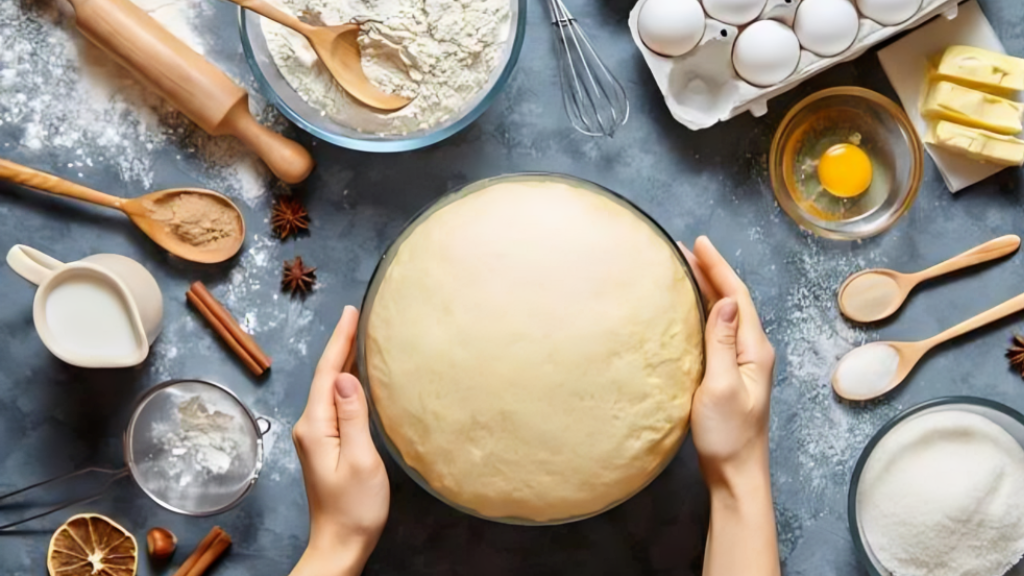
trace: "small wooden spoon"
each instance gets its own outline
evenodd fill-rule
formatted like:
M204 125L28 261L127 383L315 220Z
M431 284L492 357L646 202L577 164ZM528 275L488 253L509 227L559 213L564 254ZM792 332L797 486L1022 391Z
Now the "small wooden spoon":
M852 274L841 286L838 294L839 308L844 316L855 322L868 323L882 320L890 316L900 308L909 294L920 283L959 270L1008 255L1016 251L1022 242L1017 235L1008 235L987 242L935 266L914 274L905 274L887 269L869 269Z
M368 106L385 111L399 110L409 104L410 100L400 96L388 94L379 90L367 78L361 66L361 55L358 39L361 26L353 23L331 26L316 26L308 24L272 4L266 0L229 0L232 2L300 33L307 39L319 58L342 88L355 98Z
M897 387L909 374L924 355L940 344L1010 315L1024 310L1024 293L955 326L931 338L917 342L873 342L857 348L846 354L838 363L832 375L832 387L838 395L849 400L864 401L879 397Z
M231 200L219 193L203 189L181 188L158 191L133 199L125 199L109 195L0 158L0 178L31 188L78 199L124 212L139 229L167 251L183 259L200 263L217 263L229 259L241 249L245 235L244 220L241 213ZM214 198L237 213L240 224L240 232L237 237L210 247L198 247L190 244L172 232L165 223L155 219L152 206L161 204L172 197L183 193L204 195Z

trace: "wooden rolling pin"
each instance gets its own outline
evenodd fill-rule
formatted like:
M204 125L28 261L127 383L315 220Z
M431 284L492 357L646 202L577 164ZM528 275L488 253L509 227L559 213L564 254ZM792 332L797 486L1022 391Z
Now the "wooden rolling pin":
M299 183L307 177L314 165L312 157L302 146L259 124L248 110L248 93L232 81L221 71L164 28L144 11L129 0L70 0L76 15L76 25L83 34L152 88L211 135L234 135L259 155L277 177L288 183Z

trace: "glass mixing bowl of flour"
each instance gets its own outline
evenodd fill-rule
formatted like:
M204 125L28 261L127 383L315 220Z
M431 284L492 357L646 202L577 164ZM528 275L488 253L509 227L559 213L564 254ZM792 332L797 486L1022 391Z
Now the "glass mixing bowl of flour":
M1008 406L987 399L963 396L954 396L930 400L905 410L881 427L874 435L861 453L853 472L848 495L848 521L855 550L861 564L871 576L893 576L892 572L879 560L880 553L873 550L865 529L865 518L869 513L866 493L871 480L865 469L879 445L886 437L907 438L908 424L915 423L920 427L926 417L932 422L944 413L961 413L971 417L978 416L994 425L991 429L1000 435L1002 430L1013 439L1005 439L1014 449L1024 446L1024 415ZM900 470L894 471L892 456L896 454L903 463L912 461L915 467L928 465L926 461L907 447L919 449L929 443L933 451L940 441L942 447L960 444L960 451L950 452L955 461L947 461L951 468L965 467L972 470L978 469L977 462L966 462L972 452L976 454L981 451L965 443L969 435L960 430L953 434L944 434L941 429L919 430L921 441L905 441L899 453L889 450L874 467L886 475L899 474ZM973 521L980 506L970 506L963 504L959 508L961 536L976 535L980 530ZM1015 475L1013 466L997 466L998 472L994 476L1009 476L1013 482L1024 483L1024 475ZM1006 573L1004 568L993 571L1000 574L1015 575L1024 574L1024 567L1019 562ZM960 547L933 543L942 550L931 550L927 556L934 557ZM974 556L994 556L997 552L985 554L968 546L969 542L961 542L965 551L974 550ZM914 519L909 524L918 525L925 521L922 515L901 511ZM947 484L957 487L964 485L949 477L956 474L941 475ZM1012 508L1021 495L1015 492L1006 498ZM919 485L906 488L916 493L929 488ZM1000 487L989 484L985 487L991 492L997 493ZM1008 507L994 502L995 509L1006 511ZM891 517L900 517L890 509L885 513ZM901 551L905 564L911 555ZM997 532L1009 532L1009 526L1005 526ZM1008 514L1016 516L1012 509ZM934 573L917 571L912 573Z
M372 44L363 46L364 68L371 80L406 96L416 96L407 108L388 114L375 111L354 101L336 85L302 37L245 9L240 9L239 22L244 53L262 94L293 122L318 138L349 149L372 152L401 152L429 146L459 132L482 114L505 86L519 56L525 32L526 0L481 0L456 18L424 12L435 8L416 8L421 3L402 0L377 3L366 0L285 0L283 5L314 23L335 24L350 20L362 21ZM409 14L426 14L426 22ZM454 49L452 37L463 43ZM412 41L412 30L421 35Z

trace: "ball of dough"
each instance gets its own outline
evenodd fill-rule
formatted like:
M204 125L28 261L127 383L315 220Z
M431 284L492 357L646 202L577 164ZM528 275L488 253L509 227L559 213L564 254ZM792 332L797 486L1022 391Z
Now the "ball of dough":
M686 433L692 397L704 371L700 301L675 248L623 204L559 178L548 181L522 180L499 183L455 201L423 219L398 247L367 313L366 354L369 387L383 429L408 466L417 471L437 494L459 506L490 518L553 522L595 514L633 495L653 479L677 451Z

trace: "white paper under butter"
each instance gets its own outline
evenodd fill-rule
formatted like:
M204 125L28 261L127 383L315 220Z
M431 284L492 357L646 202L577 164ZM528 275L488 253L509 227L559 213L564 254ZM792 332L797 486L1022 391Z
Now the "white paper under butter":
M975 0L971 0L959 6L959 16L952 20L938 19L878 52L879 59L903 106L922 140L927 136L929 129L928 122L921 116L920 107L928 87L928 60L952 45L965 45L978 47L1005 54L1006 50ZM1006 167L978 162L953 152L926 144L926 149L934 161L949 190L955 193L1000 171Z

